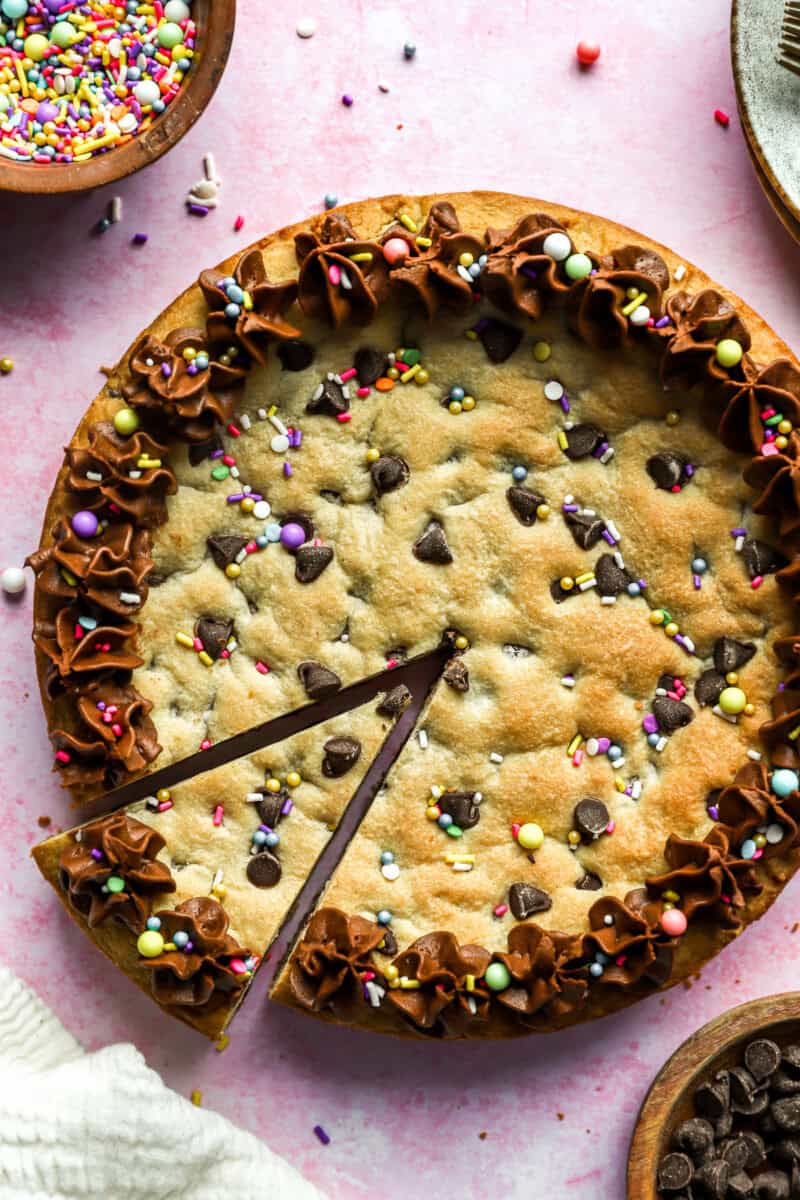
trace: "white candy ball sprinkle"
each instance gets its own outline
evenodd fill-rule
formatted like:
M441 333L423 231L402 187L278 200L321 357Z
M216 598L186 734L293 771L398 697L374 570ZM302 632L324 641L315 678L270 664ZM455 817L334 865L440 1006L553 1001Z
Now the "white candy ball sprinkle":
M400 868L397 863L392 862L385 864L381 867L381 871L384 878L389 881L395 881L399 876L400 872Z
M0 585L7 594L13 595L22 593L26 586L26 580L24 572L20 567L9 567L4 570L0 576Z
M558 401L564 396L564 387L558 380L549 380L544 387L544 395L547 400L552 401Z
M301 18L297 23L296 29L297 36L303 39L308 39L314 36L317 30L317 22L311 17Z
M278 434L271 439L270 445L272 452L279 454L285 453L289 447L289 439L287 435Z
M570 239L563 233L555 232L546 237L542 246L542 249L544 253L558 262L565 260L571 253L571 246Z
M630 321L632 325L639 326L645 326L651 317L650 309L645 305L640 305L630 314Z
M260 520L265 519L271 514L271 506L267 501L263 500L255 503L253 511L253 516Z
M151 80L142 80L134 86L134 95L139 104L143 106L151 105L157 102L161 97L161 93L158 84Z
M173 22L178 24L188 19L191 15L191 11L188 3L184 0L168 0L164 7L164 15L167 21Z

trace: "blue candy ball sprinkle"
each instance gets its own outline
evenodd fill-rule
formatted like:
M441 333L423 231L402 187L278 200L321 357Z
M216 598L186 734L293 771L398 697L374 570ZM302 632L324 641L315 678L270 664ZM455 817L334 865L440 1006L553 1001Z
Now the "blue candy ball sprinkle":
M512 477L515 482L522 482L527 478L528 470L524 465L517 465L512 470Z
M437 818L437 823L441 828L446 829L453 824L453 817L449 814L443 813Z
M382 851L380 857L380 861L382 865L387 865L393 863L395 858L394 854L390 851Z
M146 922L146 927L148 930L155 931L159 930L161 926L161 922L160 918L151 915Z
M390 911L382 908L377 914L377 922L381 925L387 925L391 923L392 915Z

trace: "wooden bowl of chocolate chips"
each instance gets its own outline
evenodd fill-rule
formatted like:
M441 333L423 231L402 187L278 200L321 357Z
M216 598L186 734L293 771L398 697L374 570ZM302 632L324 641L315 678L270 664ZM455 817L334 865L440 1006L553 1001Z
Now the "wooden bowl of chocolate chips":
M631 1143L628 1163L627 1200L800 1200L800 993L785 993L755 1000L723 1013L684 1042L658 1073L643 1103Z

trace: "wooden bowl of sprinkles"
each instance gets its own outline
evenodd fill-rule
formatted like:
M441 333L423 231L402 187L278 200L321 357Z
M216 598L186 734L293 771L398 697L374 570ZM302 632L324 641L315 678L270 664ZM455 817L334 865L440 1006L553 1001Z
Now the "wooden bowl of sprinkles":
M82 161L50 164L19 161L0 154L0 191L32 195L86 191L118 181L154 162L181 140L208 105L222 77L232 45L235 24L236 0L192 0L192 17L197 29L195 50L191 68L171 102L146 130L131 136L120 145L113 145L105 152Z

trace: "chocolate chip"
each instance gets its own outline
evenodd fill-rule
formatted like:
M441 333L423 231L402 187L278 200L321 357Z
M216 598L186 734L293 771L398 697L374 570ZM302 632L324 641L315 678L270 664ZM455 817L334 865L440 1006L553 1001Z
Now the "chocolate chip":
M383 940L377 948L379 953L392 957L396 955L398 950L398 945L396 937L393 931L389 928L385 926Z
M689 724L694 718L694 712L690 707L681 701L675 701L668 697L656 696L652 703L652 711L662 732L670 734L676 730Z
M750 642L742 642L730 637L724 636L715 641L713 652L714 666L723 675L737 670L751 659L756 651L756 646Z
M781 1132L769 1110L765 1110L762 1114L758 1114L757 1125L757 1129L760 1135L767 1139L773 1140L779 1137Z
M215 661L219 660L220 655L225 648L233 632L233 622L228 619L218 619L210 617L203 617L198 619L195 625L195 635L201 642L206 653Z
M313 361L315 352L312 345L300 339L284 340L279 343L277 350L277 354L283 368L289 371L296 372L306 369Z
M445 566L453 561L453 557L448 545L444 530L439 521L432 520L423 533L413 545L413 553L421 561Z
M222 444L220 438L215 435L203 441L191 443L188 448L188 456L190 465L196 466L207 459L214 450L222 449Z
M682 456L670 451L664 451L652 456L647 460L646 467L647 472L658 488L669 490L676 486L682 486L686 481L687 477L685 471L689 461Z
M564 518L576 544L582 549L586 550L594 547L600 539L605 529L605 522L600 518L585 515L581 513L565 513Z
M508 359L518 347L523 335L521 330L514 326L495 318L484 318L480 323L477 332L480 340L490 361L494 363L501 363Z
M377 495L381 496L391 492L407 484L410 476L410 472L407 462L399 456L384 455L372 464L370 471L373 486Z
M387 691L378 705L376 710L379 714L394 717L399 716L410 704L412 700L412 693L406 685L400 684Z
M215 534L207 537L207 546L216 565L223 570L235 561L238 555L248 543L249 539L236 534Z
M696 699L701 706L715 705L723 691L727 686L726 677L713 668L708 668L700 675L696 682L694 691Z
M730 1091L728 1073L723 1071L719 1073L713 1080L705 1082L698 1087L695 1093L695 1106L698 1111L713 1122L719 1119L729 1112L730 1104Z
M760 1038L749 1043L744 1052L744 1063L756 1081L766 1079L777 1071L781 1061L781 1052L779 1046L772 1040L765 1038Z
M740 1137L734 1136L722 1142L718 1148L719 1156L725 1159L734 1172L743 1170L748 1163L750 1152L748 1144Z
M540 493L528 488L512 486L507 489L506 496L510 508L522 525L531 526L536 522L538 507L546 502Z
M302 583L309 583L315 581L323 572L333 559L334 555L333 550L327 546L303 545L298 550L295 557L295 578Z
M731 1172L729 1165L724 1159L712 1159L701 1166L694 1175L692 1182L694 1188L702 1197L707 1197L711 1200L724 1200Z
M297 668L297 674L308 696L314 700L321 700L336 693L342 687L342 681L336 673L315 660L307 660L300 663Z
M789 1074L800 1077L800 1045L792 1044L782 1049L782 1061Z
M732 1132L734 1120L732 1112L729 1110L713 1122L715 1131L715 1136L717 1140L725 1138Z
M800 1131L800 1097L790 1096L773 1102L770 1109L772 1115L778 1127L788 1133L796 1133Z
M786 1166L790 1166L800 1163L800 1140L793 1138L783 1138L770 1147L770 1153L776 1161ZM751 1167L757 1166L758 1162L751 1162L747 1165ZM763 1159L763 1145L761 1158Z
M670 1193L678 1192L689 1185L694 1175L694 1168L691 1160L687 1155L677 1152L673 1152L664 1156L658 1164L657 1173L658 1188L663 1192Z
M513 916L518 920L524 920L537 913L548 911L552 906L552 899L546 891L525 882L519 882L511 885L509 889L509 903Z
M469 672L462 658L454 657L448 660L443 672L443 678L445 682L455 690L461 692L465 692L469 690Z
M769 1080L769 1085L773 1094L779 1097L784 1096L800 1094L800 1080L789 1074L783 1067L779 1067L774 1073Z
M729 1076L732 1102L749 1102L752 1098L756 1088L756 1081L747 1068L742 1066L732 1066L729 1071Z
M469 791L449 791L442 794L437 803L440 810L453 818L454 824L463 830L472 828L477 825L480 819L480 804L482 800L482 793Z
M738 1140L745 1143L748 1149L748 1158L745 1164L746 1168L751 1170L758 1166L763 1161L765 1152L765 1147L763 1139L756 1131L744 1130L736 1136Z
M598 560L594 569L598 592L602 596L614 596L626 591L632 578L627 571L619 567L612 554L603 554Z
M745 565L751 579L773 573L786 565L786 558L773 547L762 541L748 538L743 545L742 554Z
M592 872L588 872L576 881L575 886L578 890L596 891L601 889L603 885L600 877L596 874Z
M347 773L357 761L361 753L361 744L359 740L353 737L345 735L337 735L328 739L324 744L324 757L322 765L323 774L330 778L337 778Z
M741 1169L737 1169L729 1178L728 1183L728 1188L726 1194L727 1200L750 1200L754 1196L753 1183L749 1176Z
M573 813L575 828L585 837L595 839L605 832L610 819L609 811L603 802L598 799L589 797L582 800L575 806Z
M384 374L389 362L386 353L374 347L368 346L357 349L354 358L354 365L357 373L358 381L361 386L370 386L380 377Z
M335 417L349 411L350 406L349 393L345 385L338 383L336 379L331 376L323 380L316 388L311 398L306 405L306 413L328 415Z
M580 423L564 431L567 444L563 451L570 460L578 460L591 455L601 444L607 440L604 432L596 426L590 423Z
M702 1162L714 1146L714 1131L709 1121L695 1117L682 1122L675 1130L672 1136L672 1143L675 1148L689 1154L696 1163Z
M261 823L273 830L283 817L283 807L289 797L288 789L284 787L277 793L262 790L262 799L256 803Z
M282 870L279 859L270 851L263 851L249 858L246 871L248 879L255 887L267 888L275 886L281 878Z
M753 1180L753 1195L759 1200L789 1200L791 1194L789 1176L782 1171L771 1168L758 1174Z

